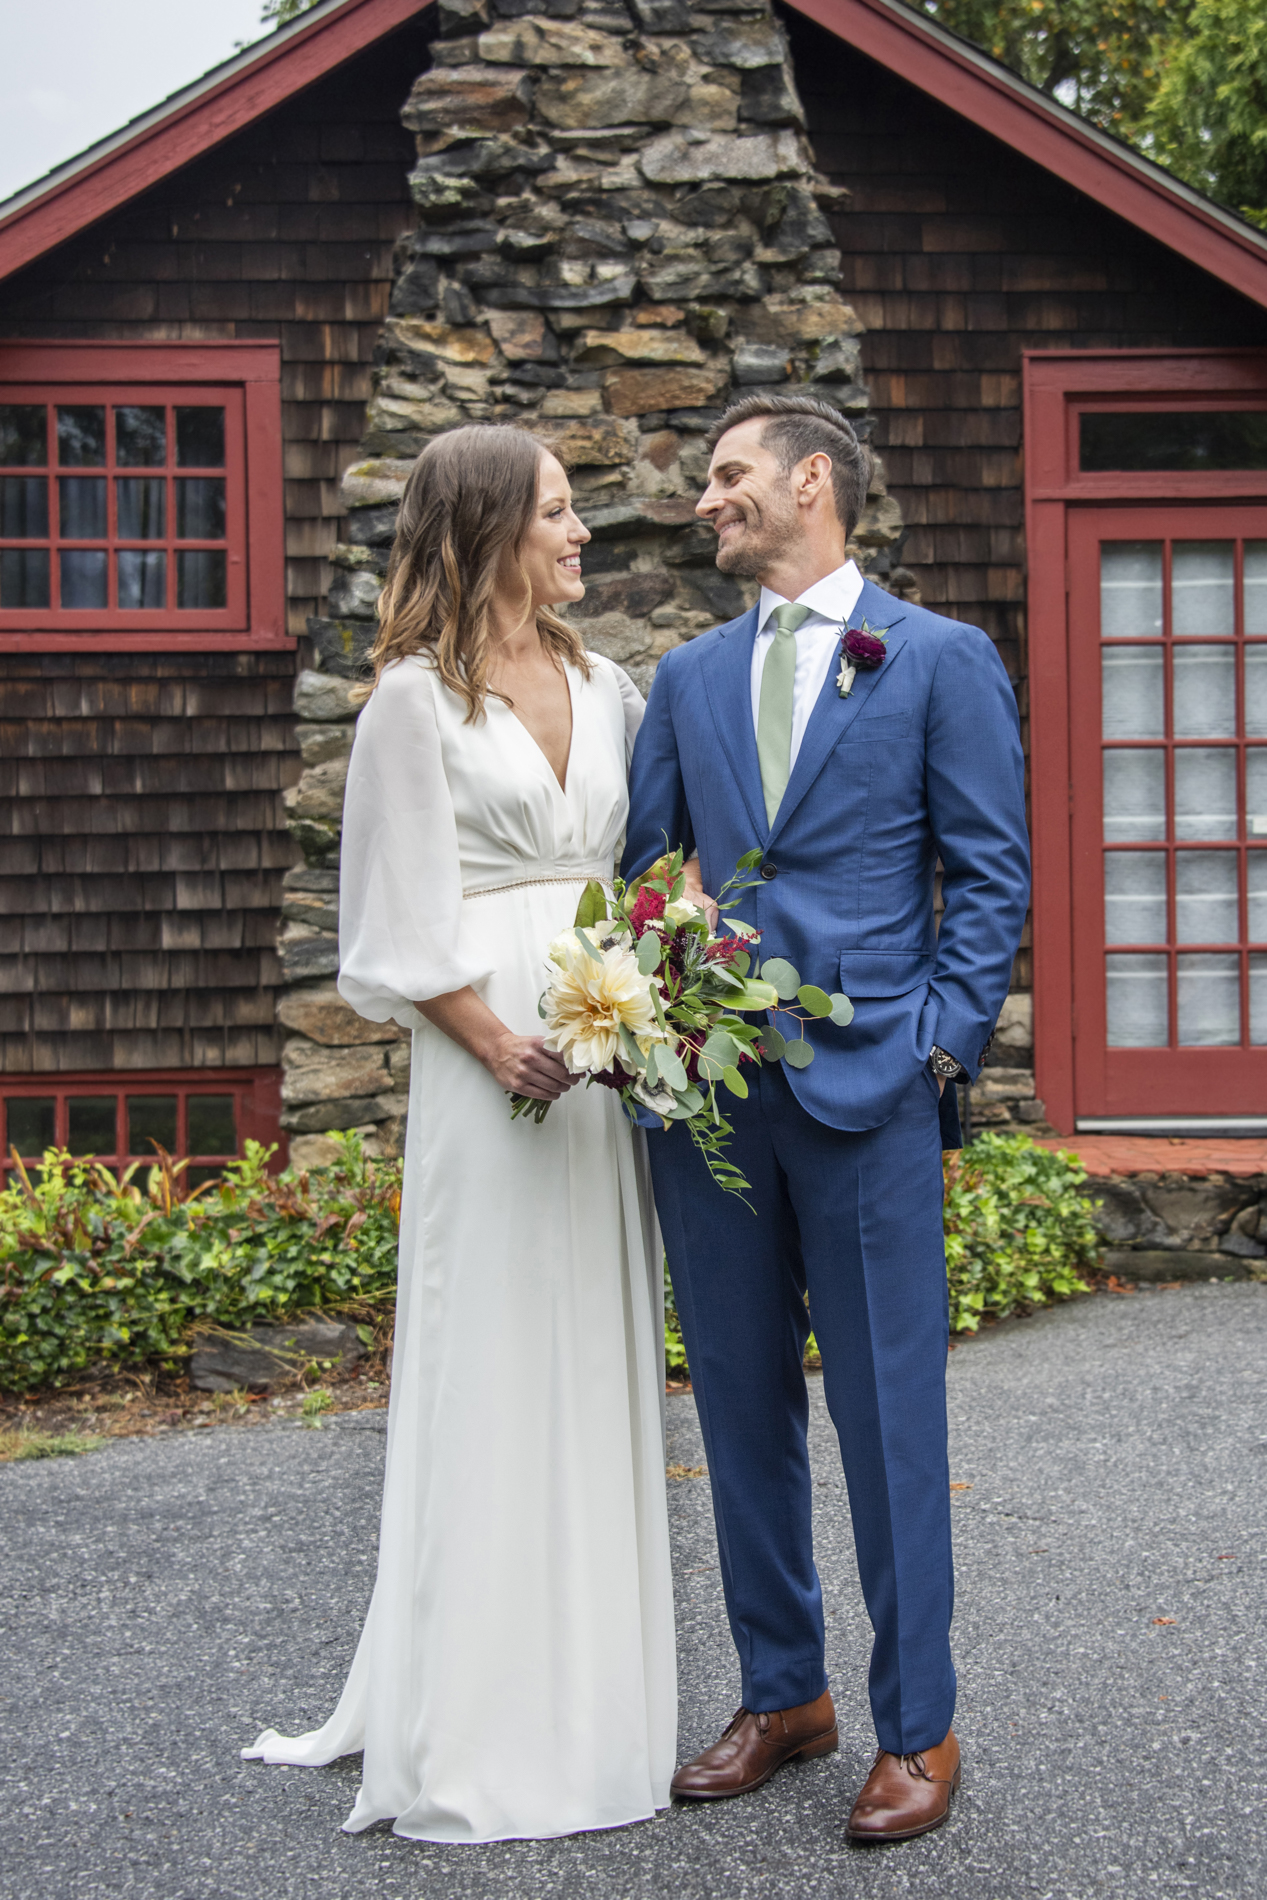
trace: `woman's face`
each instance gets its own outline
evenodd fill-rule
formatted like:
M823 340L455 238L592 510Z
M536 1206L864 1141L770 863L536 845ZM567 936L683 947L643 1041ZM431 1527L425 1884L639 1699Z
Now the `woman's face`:
M519 550L519 563L530 584L532 609L582 599L585 590L581 580L580 549L592 538L573 510L570 486L563 468L554 456L546 452L539 462L536 506L533 519Z

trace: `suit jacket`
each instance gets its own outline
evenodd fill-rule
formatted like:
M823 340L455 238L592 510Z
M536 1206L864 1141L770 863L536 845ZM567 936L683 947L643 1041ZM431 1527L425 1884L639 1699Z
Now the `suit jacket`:
M762 881L726 909L761 931L760 957L786 956L806 982L850 996L856 1013L847 1029L820 1022L807 1027L816 1058L806 1069L787 1068L788 1081L806 1110L826 1125L855 1132L887 1122L937 1042L976 1076L1008 987L1029 899L1029 862L1019 725L1013 690L993 645L982 631L897 600L867 582L848 624L891 628L882 666L857 675L850 695L840 697L833 665L820 691L774 823L767 826L751 707L750 668L758 617L755 609L667 654L659 664L632 759L624 875L644 870L668 845L699 853L705 890L718 890L745 852L763 847ZM934 920L934 872L940 856L944 910L939 934ZM958 1129L950 1088L949 1128Z

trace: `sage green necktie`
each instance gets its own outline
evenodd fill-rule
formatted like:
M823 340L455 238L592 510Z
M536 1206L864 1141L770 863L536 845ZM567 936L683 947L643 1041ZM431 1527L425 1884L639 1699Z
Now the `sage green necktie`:
M797 650L795 632L809 615L810 609L801 605L786 604L776 608L772 616L776 635L766 654L762 672L758 706L757 745L768 824L772 826L789 779Z

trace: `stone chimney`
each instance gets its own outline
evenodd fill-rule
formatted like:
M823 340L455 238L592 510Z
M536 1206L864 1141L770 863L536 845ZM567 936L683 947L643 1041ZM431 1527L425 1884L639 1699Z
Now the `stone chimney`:
M339 822L355 713L349 697L375 635L377 602L404 483L416 456L435 435L469 421L530 428L569 466L578 510L594 537L585 554L586 598L568 611L590 647L621 663L645 692L663 653L746 608L756 589L716 571L715 538L692 514L706 471L705 431L737 394L804 387L840 408L864 438L871 430L855 312L839 298L840 258L826 214L847 214L847 193L817 176L783 31L764 0L562 0L530 13L531 0L439 0L440 37L401 114L417 139L418 161L409 179L420 222L401 243L360 459L343 477L348 539L336 548L326 618L309 621L312 657L295 690L304 773L287 798L290 825L306 861L287 875L281 953L290 988L278 1012L293 1034L284 1051L283 1119L296 1161L313 1166L332 1155L327 1131L359 1127L374 1153L398 1153L404 1136L409 1043L394 1027L363 1024L335 993ZM914 598L914 579L894 563L903 525L879 467L850 552L874 581Z

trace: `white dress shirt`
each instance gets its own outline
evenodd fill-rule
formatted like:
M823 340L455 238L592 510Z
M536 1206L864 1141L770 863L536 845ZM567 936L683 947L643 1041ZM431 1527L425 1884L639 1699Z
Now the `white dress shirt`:
M797 647L790 763L795 763L812 710L831 666L838 658L844 626L858 601L864 579L852 559L817 582L799 596L796 603L811 610L794 635ZM754 731L758 723L761 683L765 659L776 634L771 618L777 608L792 602L762 586L758 609L758 631L754 644L751 667L751 694Z

